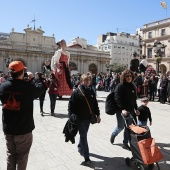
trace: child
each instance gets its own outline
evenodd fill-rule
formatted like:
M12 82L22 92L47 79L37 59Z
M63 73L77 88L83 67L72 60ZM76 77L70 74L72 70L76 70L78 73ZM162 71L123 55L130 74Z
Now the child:
M137 110L141 113L138 115L138 125L141 126L147 126L147 122L148 118L150 122L150 127L152 124L152 119L150 110L147 106L147 105L149 101L147 97L145 97L141 99L141 106L139 106Z

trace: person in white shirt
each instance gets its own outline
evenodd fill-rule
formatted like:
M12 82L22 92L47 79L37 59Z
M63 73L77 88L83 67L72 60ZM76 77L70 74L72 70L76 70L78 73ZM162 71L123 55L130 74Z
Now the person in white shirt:
M59 48L55 53L51 60L51 68L58 81L58 85L57 89L59 98L60 98L64 95L71 95L73 90L72 91L72 86L71 81L69 67L70 53L66 51L66 42L63 38L62 40L57 43L57 44Z
M148 64L148 63L146 59L146 55L144 55L146 54L142 55L142 59L139 65L139 69L141 73L143 72L144 74L147 68Z

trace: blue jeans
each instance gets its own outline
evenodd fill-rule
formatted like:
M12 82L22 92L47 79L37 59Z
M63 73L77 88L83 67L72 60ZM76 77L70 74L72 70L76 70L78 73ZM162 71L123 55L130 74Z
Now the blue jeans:
M50 105L51 113L54 113L56 101L57 94L49 94L50 100Z
M79 131L80 137L78 145L78 151L83 155L85 159L88 158L89 158L89 150L87 138L88 129L89 129L90 122L89 120L85 120L81 122L78 129Z
M112 136L116 137L124 128L124 138L123 143L126 144L128 143L128 132L129 134L128 130L125 125L125 122L121 114L122 111L121 110L117 110L116 114L117 122L117 126L114 130L112 134ZM131 113L129 114L133 115L133 113Z
M147 126L147 121L142 121L138 120L138 125L141 126Z

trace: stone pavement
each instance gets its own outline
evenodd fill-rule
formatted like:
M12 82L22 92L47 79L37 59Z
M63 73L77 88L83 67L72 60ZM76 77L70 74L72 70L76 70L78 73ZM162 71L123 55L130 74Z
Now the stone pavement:
M130 170L125 163L125 158L132 156L130 151L122 149L123 131L116 137L114 145L110 144L110 137L112 132L116 125L116 120L115 116L110 116L105 114L105 100L108 93L106 92L98 92L98 100L101 113L101 118L102 120L100 124L91 125L89 130L88 137L90 153L93 164L90 166L84 166L84 160L77 151L77 144L79 135L76 136L76 143L71 145L71 142L66 143L65 140L64 135L62 132L64 126L68 118L67 115L67 111L68 101L69 97L65 96L63 100L57 100L56 105L55 113L55 117L49 116L47 113L46 116L42 117L39 112L39 100L34 100L34 107L35 129L33 133L34 138L32 147L30 152L27 170L86 170L90 169L101 170ZM159 163L161 170L170 170L170 112L170 105L165 104L161 104L157 102L150 102L149 105L152 115L153 121L153 125L150 127L152 135L161 149L164 157ZM0 170L6 170L6 149L4 137L2 130L0 132ZM46 99L44 105L44 111L48 113L50 110L50 104L48 94L46 94ZM2 127L2 123L0 120L0 126ZM0 107L0 114L1 112L1 105ZM137 102L140 104L140 101ZM1 113L0 118L1 119Z

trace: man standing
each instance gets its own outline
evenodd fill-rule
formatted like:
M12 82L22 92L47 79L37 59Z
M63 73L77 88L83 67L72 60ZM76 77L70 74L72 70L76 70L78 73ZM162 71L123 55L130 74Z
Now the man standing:
M130 63L130 70L134 72L137 72L138 74L139 70L138 71L139 64L139 60L137 58L137 54L134 50L133 54L133 58Z
M7 170L14 170L16 169L21 170L25 170L27 165L29 152L32 144L32 130L35 128L33 116L33 100L39 97L46 89L44 84L40 80L32 78L32 80L28 82L24 81L24 71L25 67L21 61L12 61L9 65L8 69L11 77L0 86L0 99L2 103L2 117L3 131L5 136L7 149Z

